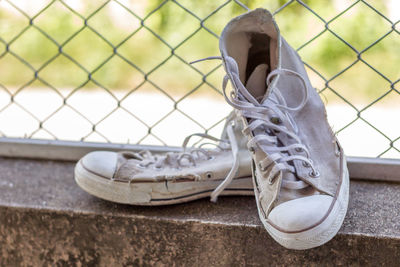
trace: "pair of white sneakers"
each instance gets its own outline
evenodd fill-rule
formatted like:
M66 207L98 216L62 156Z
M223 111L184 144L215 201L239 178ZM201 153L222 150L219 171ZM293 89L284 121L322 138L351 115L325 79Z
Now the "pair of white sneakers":
M319 96L310 83L300 57L281 36L278 28L271 14L266 9L257 9L232 19L224 29L220 39L221 58L226 71L223 85L225 100L236 109L228 116L221 139L217 139L205 134L194 134L217 142L216 147L211 149L203 145L185 148L191 136L185 140L182 151L156 155L149 152L112 152L100 151L89 153L76 164L75 179L79 186L94 196L115 202L137 205L162 205L180 203L209 196L214 202L219 195L255 195L260 219L268 232L279 244L292 249L306 249L322 245L334 237L341 226L347 210L349 189L349 177L344 153L327 122L325 108ZM234 89L228 96L225 91L228 80Z

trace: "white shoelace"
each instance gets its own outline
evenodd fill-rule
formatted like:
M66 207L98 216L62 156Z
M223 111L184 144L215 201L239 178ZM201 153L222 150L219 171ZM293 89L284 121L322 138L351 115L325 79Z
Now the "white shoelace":
M209 161L212 157L209 150L201 148L207 144L214 145L221 150L229 149L229 142L225 140L218 139L207 134L197 133L198 134L193 134L185 138L182 146L183 152L169 152L162 156L154 155L148 151L142 151L138 153L133 153L137 159L142 161L138 164L140 168L141 167L146 168L151 165L154 165L154 168L159 169L166 165L178 168L183 167L187 167L189 162L189 165L196 166L196 160L206 157ZM193 136L198 136L204 138L209 139L213 141L220 142L220 144L206 143L201 144L199 147L192 147L189 149L187 149L187 145L190 140ZM186 158L186 162L181 162Z
M311 168L310 175L316 177L320 175L315 168L310 158L310 154L297 135L298 129L296 124L288 111L298 111L304 107L308 99L308 92L306 83L303 77L299 73L286 69L276 69L270 72L266 79L266 85L269 86L272 78L277 75L291 75L299 78L302 83L303 97L299 105L295 107L289 107L284 98L277 88L270 88L267 100L265 100L266 104L262 104L251 95L240 80L238 66L235 60L230 57L226 57L225 60L227 74L224 78L222 87L225 100L236 109L241 111L242 115L250 120L248 126L244 129L244 133L255 132L255 136L248 142L248 150L254 150L258 147L270 156L259 163L260 171L265 171L273 161L278 162L271 170L269 182L272 185L277 173L287 171L295 174L295 168L288 162L298 160L302 161L304 166ZM301 180L292 181L286 180L282 180L282 187L289 189L301 189L310 186ZM280 131L296 141L295 143L285 146L280 146L277 135ZM227 97L226 88L229 79L237 90L237 95L232 91L230 97ZM291 155L287 152L294 150L305 153L307 156L299 155ZM191 62L191 64L205 60L216 59L223 59L217 56L202 59Z
M231 123L228 123L227 128L227 133L229 141L231 145L231 147L233 158L233 164L229 172L221 184L212 192L211 196L211 200L212 202L216 202L219 195L232 181L239 167L239 156L238 158L239 150L239 146L234 133L233 127Z
M223 86L223 91L226 101L235 108L241 111L242 115L249 119L249 124L244 130L245 133L254 132L255 136L248 142L248 146L249 150L254 150L258 147L270 156L258 163L261 171L265 171L273 161L278 162L271 170L269 183L273 183L277 173L286 171L295 174L295 168L288 162L298 160L302 161L304 166L311 168L310 175L315 177L319 175L310 158L309 150L303 145L300 139L297 135L298 130L296 124L288 111L298 111L304 107L308 98L308 92L306 83L303 77L299 73L286 69L276 69L270 72L266 79L266 85L269 86L272 78L277 75L291 75L299 78L302 83L303 98L298 106L294 107L289 107L284 98L277 88L271 88L265 104L262 104L253 97L241 82L239 76L238 66L235 60L228 56L225 61L228 74L224 77ZM300 180L294 181L282 180L282 186L289 189L301 189L310 185ZM277 135L280 131L296 141L292 144L279 146L279 141ZM229 98L226 93L227 80L231 80L233 86L237 89L237 93L232 92ZM296 154L292 155L288 154L290 150L294 150L298 152L304 152L306 156Z
M229 140L224 140L216 138L207 134L199 133L193 134L186 137L183 143L183 152L170 152L165 154L165 156L160 156L154 155L149 151L142 151L137 153L133 152L124 152L124 156L127 158L133 158L139 160L138 166L142 168L146 168L151 165L153 165L155 169L161 169L163 166L168 165L174 167L188 167L188 164L183 164L182 160L186 159L192 166L196 166L196 161L203 157L200 155L206 156L208 160L214 159L213 158L208 150L201 147L207 144L216 145L221 151L231 149L233 157L233 164L228 174L217 188L215 188L211 195L211 201L216 202L218 197L223 190L230 184L238 170L239 166L239 156L238 158L239 146L233 129L232 120L227 125L226 132ZM219 144L209 143L203 143L198 147L193 147L188 150L186 148L189 141L193 136L197 136L219 142Z

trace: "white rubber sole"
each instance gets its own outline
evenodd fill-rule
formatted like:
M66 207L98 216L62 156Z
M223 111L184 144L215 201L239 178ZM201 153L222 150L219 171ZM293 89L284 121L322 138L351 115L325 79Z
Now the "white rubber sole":
M304 250L320 246L331 240L338 232L343 222L347 211L349 196L349 176L345 159L343 156L344 164L344 174L343 183L339 192L337 200L334 205L332 210L322 223L306 231L295 233L286 233L278 230L268 223L262 211L258 199L258 195L256 200L259 216L265 228L274 240L286 248L298 250Z
M91 172L84 167L80 161L76 164L75 171L75 181L82 189L90 194L99 198L118 203L149 206L164 205L182 203L211 196L212 191L223 181L199 181L175 182L171 181L159 182L140 182L130 183L112 180L102 177ZM232 182L221 194L221 196L232 195L239 195L254 196L254 190L252 184L251 177L235 178Z

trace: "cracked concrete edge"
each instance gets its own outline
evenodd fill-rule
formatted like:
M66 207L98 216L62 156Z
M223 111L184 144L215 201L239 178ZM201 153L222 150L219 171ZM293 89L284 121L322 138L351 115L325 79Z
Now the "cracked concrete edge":
M381 265L396 266L400 257L400 239L340 233L332 240L323 246L305 251L288 250L275 243L262 227L251 227L236 225L225 225L204 223L193 221L182 222L165 220L155 221L148 218L136 218L90 214L58 213L48 210L18 209L3 206L0 210L0 266L25 265L29 266L56 265L86 265L108 266L177 265L200 266L205 264L215 266L230 266L249 265L253 266L272 265L305 265L311 266L330 265Z
M105 218L128 218L134 220L146 220L155 223L162 221L167 221L178 224L193 223L221 226L243 227L262 228L262 225L258 224L241 223L237 223L224 221L219 221L215 219L211 220L206 220L191 218L169 218L150 216L143 215L137 214L129 214L129 215L121 213L112 215L108 212L100 213L97 211L86 211L78 210L71 208L61 209L54 207L48 207L44 208L38 205L21 205L13 203L8 203L10 204L0 202L0 209L14 209L18 212L47 213L52 213L56 215L62 214L73 217L76 216L102 216Z
M117 218L135 220L142 220L151 223L168 222L182 225L189 223L221 227L241 227L265 229L261 224L241 223L237 223L224 221L219 221L215 219L211 220L206 220L191 218L169 218L150 216L135 214L111 214L107 212L103 213L99 213L98 211L86 211L71 209L65 209L61 210L57 208L51 207L44 208L40 206L18 205L12 203L8 205L4 203L0 203L0 210L5 209L12 210L13 208L17 212L21 212L30 213L64 215L72 217L81 216L93 217L97 216L101 216L104 218ZM356 236L368 238L378 238L398 240L400 241L400 236L395 235L391 235L380 233L378 234L364 233L340 229L337 235L350 236Z

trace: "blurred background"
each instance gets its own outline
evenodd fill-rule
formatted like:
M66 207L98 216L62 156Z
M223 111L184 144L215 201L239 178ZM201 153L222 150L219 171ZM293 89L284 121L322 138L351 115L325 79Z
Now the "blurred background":
M400 158L400 2L395 0L358 1L344 0L325 1L243 0L239 1L149 0L90 1L76 0L53 1L39 0L0 0L0 137L47 139L177 146L188 135L195 132L205 132L217 136L221 133L224 118L232 108L222 99L221 85L224 72L220 61L216 60L189 65L188 62L205 57L219 55L218 37L227 21L251 8L264 7L276 13L275 17L283 36L299 53L305 63L313 85L319 92L327 107L329 121L348 155L353 156Z

